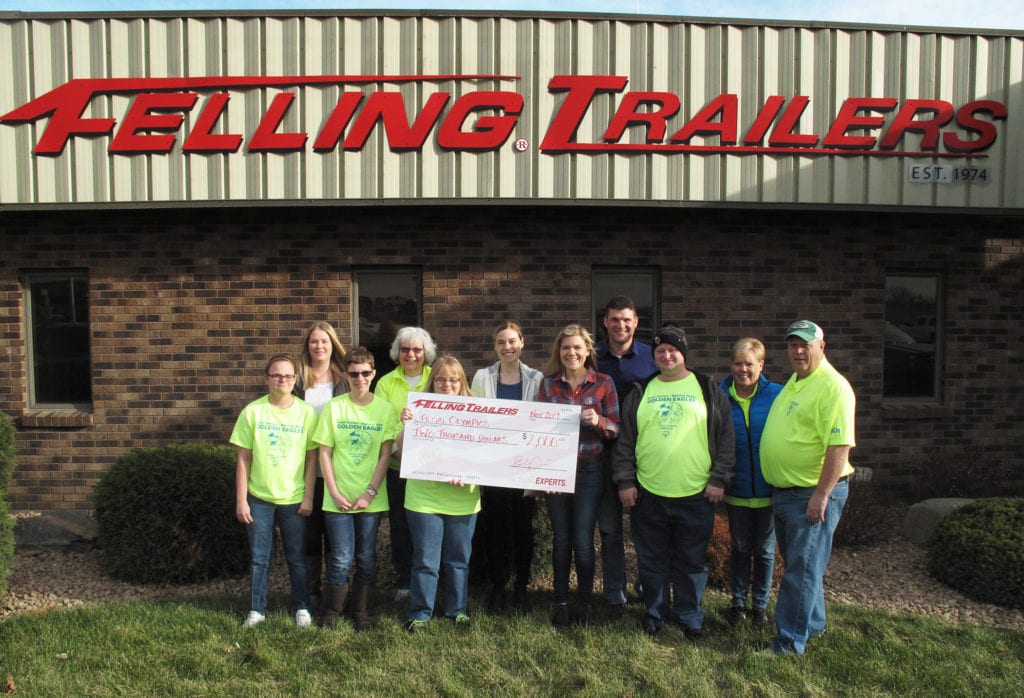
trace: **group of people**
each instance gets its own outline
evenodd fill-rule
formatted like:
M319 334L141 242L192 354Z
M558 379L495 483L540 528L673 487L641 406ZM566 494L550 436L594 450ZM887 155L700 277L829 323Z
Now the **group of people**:
M580 405L580 430L574 492L545 494L552 529L553 626L591 622L596 564L595 529L600 531L604 601L616 609L628 601L622 515L629 511L638 567L636 589L645 607L642 629L653 636L669 621L693 639L703 635L703 596L707 580L706 552L713 531L715 506L724 501L732 535L730 620L766 627L776 540L786 565L776 603L772 652L803 654L807 641L825 630L823 577L852 471L847 455L854 444L854 395L847 381L824 359L824 332L812 321L795 321L786 331L787 354L794 373L783 386L764 377L765 346L757 339L744 337L733 345L730 375L720 382L689 368L686 332L676 325L662 325L648 346L634 337L639 321L633 301L621 295L608 302L603 321L608 339L597 344L583 326L571 323L558 333L542 372L523 364L524 333L515 322L503 322L493 335L497 362L476 372L471 383L457 357L440 353L426 329L406 326L397 332L390 352L398 367L376 381L373 355L362 347L346 354L332 326L321 321L309 328L299 360L277 354L265 365L268 394L244 407L230 439L238 449L236 503L238 519L247 526L252 558L249 627L265 620L271 540L275 522L281 531L297 626L311 625L310 597L319 592L317 625L331 628L347 608L357 630L372 629L371 602L377 574L376 539L381 517L388 512L392 562L397 578L396 598L409 601L405 629L416 633L433 618L439 583L443 584L439 613L457 625L468 623L469 567L478 515L483 512L475 550L483 555L491 609L525 605L533 554L535 494L506 488L400 478L403 424L416 416L406 400L410 391ZM570 597L570 575L575 566L576 599Z

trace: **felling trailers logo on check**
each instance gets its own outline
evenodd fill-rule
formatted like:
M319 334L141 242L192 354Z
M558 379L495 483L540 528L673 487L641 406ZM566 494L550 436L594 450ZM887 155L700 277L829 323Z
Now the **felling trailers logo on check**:
M426 91L410 120L406 96L382 85L426 85L445 82L519 81L518 75L412 75L74 79L1 116L0 122L13 126L48 119L33 149L36 155L59 156L72 138L110 137L109 155L169 154L181 138L180 151L191 154L253 152L360 151L380 123L389 148L394 151L421 150L431 136L442 150L478 152L496 151L512 138L524 108L524 97L516 91L469 90L454 98L449 91ZM677 130L669 132L669 122L677 123L682 101L674 92L626 91L628 77L609 75L555 75L548 82L549 93L560 95L538 149L544 153L604 153L777 154L867 156L982 157L998 138L998 122L1007 118L1007 106L995 100L975 100L959 105L943 100L852 96L843 100L824 135L802 131L801 119L812 100L802 95L765 97L749 123L740 123L740 95L724 92L700 107ZM284 130L284 123L299 94L286 88L341 86L339 100L324 116L310 146L310 133ZM252 133L232 133L229 127L232 93L255 89L275 90ZM613 99L613 110L601 138L593 142L580 141L579 130L595 101ZM89 107L114 95L131 98L120 118L84 116ZM916 150L900 149L908 133L921 136ZM622 142L630 129L643 128L643 142Z

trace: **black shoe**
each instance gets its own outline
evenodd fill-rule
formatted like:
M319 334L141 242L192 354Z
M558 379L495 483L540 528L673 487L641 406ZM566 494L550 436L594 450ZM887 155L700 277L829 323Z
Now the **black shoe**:
M683 633L688 639L695 640L702 639L705 635L705 631L701 628L696 628L682 627Z
M649 618L645 618L641 623L642 628L644 633L653 638L658 634L660 627L656 622Z
M606 604L606 615L610 618L617 618L626 614L626 602L621 603Z
M731 624L736 625L746 620L746 611L745 607L734 605L729 608L728 619Z
M570 624L569 608L567 603L559 603L554 606L551 620L552 624L555 628L568 628Z
M761 608L755 608L752 612L751 616L753 627L761 629L768 627L770 623L765 609Z

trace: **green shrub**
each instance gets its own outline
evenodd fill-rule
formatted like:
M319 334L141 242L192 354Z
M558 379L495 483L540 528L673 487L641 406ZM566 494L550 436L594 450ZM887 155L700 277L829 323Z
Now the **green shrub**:
M144 583L192 583L218 577L239 575L247 569L249 553L245 529L235 518L235 449L225 445L182 444L158 448L136 449L118 459L97 485L95 500L100 544L106 569L112 576L126 581Z
M8 578L14 555L14 530L15 520L9 513L9 508L5 499L0 496L0 600L6 594L8 587Z
M5 498L7 493L11 477L16 463L15 430L14 424L7 414L0 412L0 498Z
M9 514L9 508L6 500L8 488L15 464L16 457L15 440L15 428L9 416L4 413L0 413L0 599L6 594L8 577L14 554L14 520Z
M933 577L977 600L1004 606L1024 609L1024 498L990 498L976 501L955 511L937 526L928 547L927 568Z

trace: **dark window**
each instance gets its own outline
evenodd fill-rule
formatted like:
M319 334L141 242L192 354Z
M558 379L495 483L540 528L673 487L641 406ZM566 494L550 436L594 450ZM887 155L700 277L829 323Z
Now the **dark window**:
M886 278L885 322L884 329L884 374L883 391L884 397L906 398L938 398L937 354L936 349L940 345L941 311L939 277L920 275L891 275Z
M396 365L389 356L390 348L398 329L407 326L420 326L422 322L421 294L422 284L421 272L417 269L403 268L355 269L354 275L357 327L355 335L355 344L364 346L373 353L378 378L393 369Z
M630 297L636 305L639 323L635 338L649 343L659 323L660 274L656 268L631 267L595 267L592 272L592 301L594 324L592 330L599 341L607 338L603 323L606 303L614 297L621 295Z
M88 280L84 272L30 273L25 276L27 332L29 367L29 407L91 407L91 372L90 368Z

